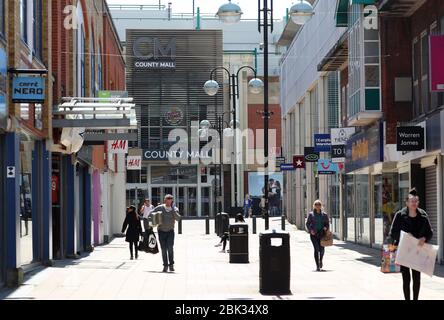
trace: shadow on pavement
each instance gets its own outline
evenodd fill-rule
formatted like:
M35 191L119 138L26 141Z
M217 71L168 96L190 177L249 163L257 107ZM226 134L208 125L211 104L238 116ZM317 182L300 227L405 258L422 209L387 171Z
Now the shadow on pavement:
M380 268L381 264L382 254L380 249L365 247L365 246L347 242L343 243L335 244L335 247L337 247L357 252L363 255L367 256L356 259L358 261L364 262L375 266ZM435 264L434 276L444 278L444 265Z

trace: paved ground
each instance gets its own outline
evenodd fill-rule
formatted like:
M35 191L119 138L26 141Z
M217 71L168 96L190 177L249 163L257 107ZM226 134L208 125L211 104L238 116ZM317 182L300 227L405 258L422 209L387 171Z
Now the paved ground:
M108 245L95 248L94 252L77 260L57 261L54 267L38 270L26 276L26 282L16 290L0 290L0 299L175 299L192 300L231 299L369 299L374 300L403 299L401 274L383 274L379 271L380 255L377 251L364 247L336 241L335 246L327 248L324 263L325 272L315 272L312 249L307 233L296 230L294 226L287 225L287 230L291 231L291 285L292 295L284 296L263 296L259 294L259 246L258 235L250 235L250 264L229 264L229 253L219 253L220 248L213 247L219 241L214 233L205 236L205 221L185 221L183 227L184 235L176 235L175 257L176 263L176 273L161 274L162 265L160 253L156 255L142 253L138 260L130 261L127 245L122 238L115 239ZM433 278L423 275L420 299L444 299L444 266L436 266L436 274ZM281 220L272 218L269 226L278 228ZM258 230L263 230L263 221L258 218ZM211 232L215 228L211 224Z

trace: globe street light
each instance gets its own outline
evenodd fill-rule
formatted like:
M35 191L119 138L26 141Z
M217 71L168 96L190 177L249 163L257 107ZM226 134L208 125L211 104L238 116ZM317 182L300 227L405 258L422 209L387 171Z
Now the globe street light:
M239 122L236 118L236 102L240 95L240 91L239 78L240 72L244 69L250 69L254 74L254 78L249 81L248 87L250 92L254 94L258 94L262 92L264 86L263 81L257 78L257 70L249 66L241 66L236 73L231 74L227 68L223 67L218 67L213 69L210 74L210 79L204 85L204 90L208 95L212 96L216 95L220 87L218 83L213 79L214 73L218 70L224 70L228 74L229 78L230 93L229 94L230 98L232 101L232 108L233 120L230 124L232 134L233 135L229 134L230 138L232 135L234 139L234 147L235 153L237 156L236 137L236 128L240 126ZM237 164L235 160L234 165L234 182L235 204L236 209L238 206L237 183Z
M304 25L314 14L314 10L312 6L309 2L302 0L301 1L293 5L290 10L290 15L293 22L298 25Z
M240 21L241 17L243 13L241 9L238 5L233 3L229 0L229 2L221 6L216 14L219 17L220 21L226 24L234 24Z
M259 0L258 17L258 31L263 34L264 58L264 85L263 89L264 95L264 109L262 113L264 120L264 153L265 165L264 186L267 187L269 178L268 169L268 156L269 150L268 137L269 119L272 114L269 110L269 54L269 44L268 37L270 28L273 33L273 0ZM301 25L305 24L314 14L314 10L311 4L303 0L298 0L299 2L292 6L290 10L290 15L295 24ZM221 6L217 14L222 22L229 23L233 23L233 21L240 21L240 18L242 11L240 7L235 8L233 7ZM268 210L269 206L268 199L268 192L265 192L265 229L269 230L269 217Z

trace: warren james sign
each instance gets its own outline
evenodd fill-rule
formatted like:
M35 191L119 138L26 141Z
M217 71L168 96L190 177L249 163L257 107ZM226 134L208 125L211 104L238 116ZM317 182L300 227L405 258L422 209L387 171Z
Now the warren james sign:
M331 148L331 135L329 134L315 134L314 137L314 143L315 147L314 147L316 152L330 152Z
M135 39L133 46L133 52L135 57L134 66L136 70L175 70L176 66L176 38L171 38L167 44L163 44L160 38L144 36L142 36Z
M412 126L408 127L397 127L397 151L420 151L424 149L425 145L424 140L425 142L425 131L423 127L419 126Z

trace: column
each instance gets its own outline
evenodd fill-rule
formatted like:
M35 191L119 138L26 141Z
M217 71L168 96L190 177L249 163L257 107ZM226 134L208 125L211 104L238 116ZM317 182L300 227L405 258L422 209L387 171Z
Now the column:
M74 198L75 182L75 168L72 162L72 156L63 156L62 164L65 170L65 183L64 188L65 200L65 204L63 212L66 216L66 256L69 258L75 258L77 253L76 246L76 236L75 227L76 223L75 214L75 202Z
M85 235L86 235L85 239L86 241L85 246L87 251L89 252L93 251L91 233L92 235L92 182L91 175L89 169L85 169L84 172L85 194L85 200L84 198L85 204Z
M20 173L21 169L20 162L20 144L19 135L15 133L6 133L5 146L7 151L5 161L6 167L15 167L15 177L7 177L6 182L5 194L6 206L6 286L13 287L19 285L23 282L23 270L19 267L20 251L20 181Z

